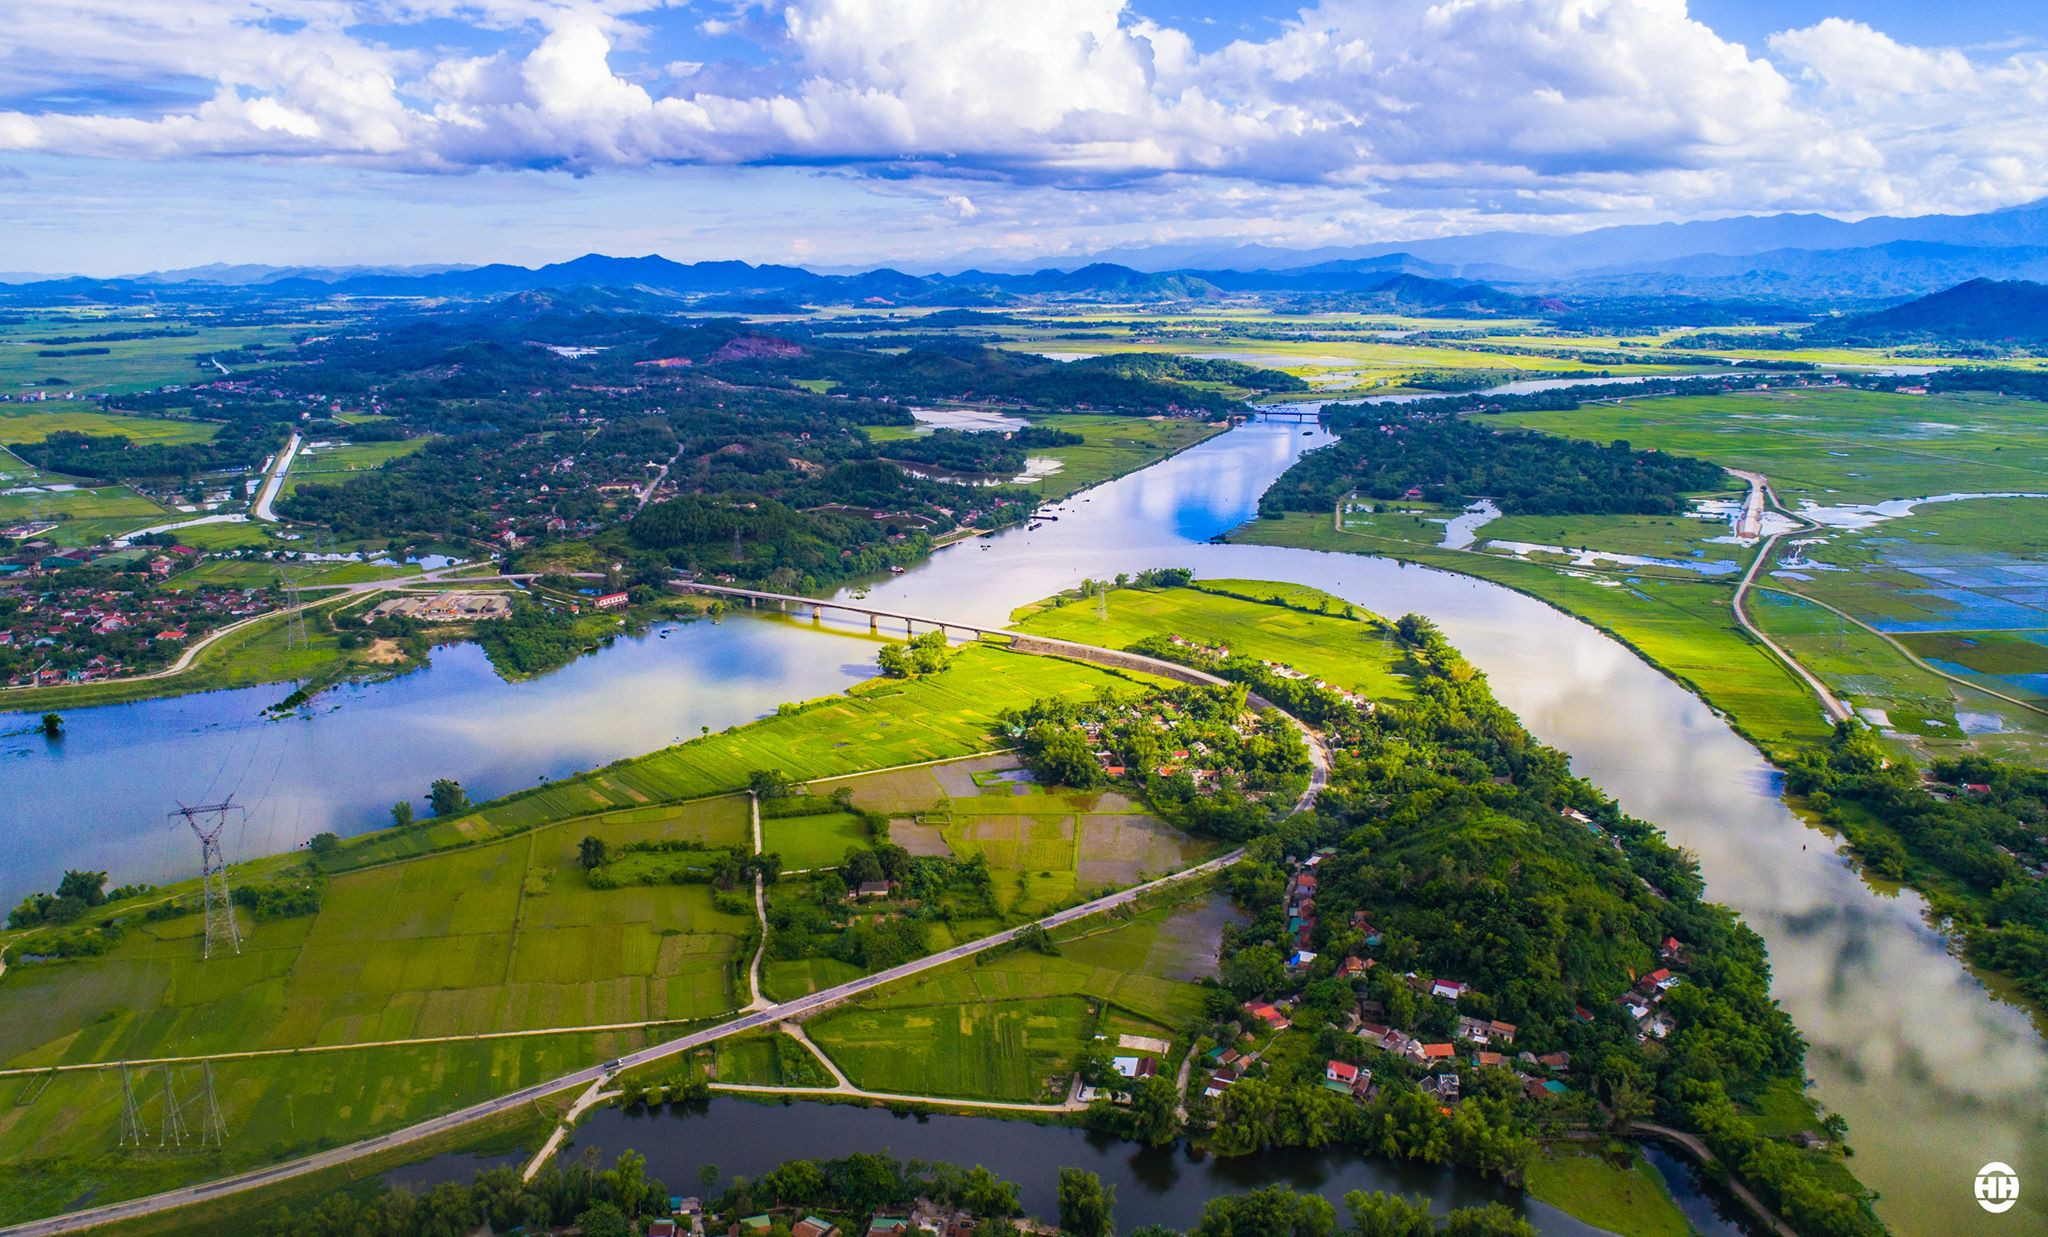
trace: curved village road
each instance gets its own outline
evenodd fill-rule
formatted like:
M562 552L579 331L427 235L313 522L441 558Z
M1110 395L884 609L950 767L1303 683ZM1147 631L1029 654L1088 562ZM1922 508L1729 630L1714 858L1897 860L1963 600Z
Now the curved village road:
M1745 603L1757 577L1770 559L1784 531L1763 538L1756 554L1739 582L1731 601L1732 614L1741 629L1771 652L1814 692L1831 723L1849 720L1855 714L1825 683L1753 623L1747 613ZM1745 502L1745 520L1754 511L1759 522L1765 506L1797 522L1798 526L1790 531L1811 531L1813 523L1784 510L1777 502L1766 478L1758 473L1729 469L1730 473L1750 483L1751 491Z
M723 1023L404 1128L288 1162L153 1195L24 1223L0 1230L0 1237L52 1237L125 1221L234 1194L332 1168L459 1129L474 1122L509 1113L564 1090L580 1086L594 1090L621 1071L658 1062L738 1034L813 1014L875 989L1002 946L1034 927L1049 930L1134 902L1159 889L1221 871L1237 863L1246 853L1240 848L1187 869L1063 910L1026 924L787 1002L744 1013ZM1026 651L1073 657L1111 666L1145 669L1184 681L1224 682L1215 676L1165 661L1067 641L1031 637ZM1311 762L1310 782L1295 807L1296 813L1310 809L1328 780L1329 752L1319 734L1282 711L1307 739ZM839 604L790 598L828 606Z

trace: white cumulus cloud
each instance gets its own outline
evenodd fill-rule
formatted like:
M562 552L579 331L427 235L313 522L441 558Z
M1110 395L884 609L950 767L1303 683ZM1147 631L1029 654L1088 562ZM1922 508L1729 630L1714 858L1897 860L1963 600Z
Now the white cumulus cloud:
M1183 32L1141 17L1117 0L751 0L701 26L760 44L746 65L658 55L659 0L8 0L0 90L0 150L164 159L211 155L311 158L417 171L536 166L584 173L667 164L797 164L1009 186L1127 191L1149 181L1203 185L1214 201L1233 184L1350 190L1402 211L1549 213L1627 207L1672 213L1805 207L1841 210L1972 209L2027 200L2048 192L2048 58L2028 50L1989 53L1907 46L1859 22L1833 18L1749 48L1719 36L1677 0L1331 0L1291 13L1266 36L1201 53ZM70 80L154 90L152 106L38 105ZM490 33L473 48L446 49L381 41L430 18ZM959 219L981 209L963 193L943 199Z

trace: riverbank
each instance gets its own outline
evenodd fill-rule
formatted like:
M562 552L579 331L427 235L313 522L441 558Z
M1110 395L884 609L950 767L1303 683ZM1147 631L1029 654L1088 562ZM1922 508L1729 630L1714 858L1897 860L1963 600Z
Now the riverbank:
M2041 1162L2048 1149L2035 1096L2048 1084L2048 1050L2019 1013L1990 999L1928 928L1917 896L1875 893L1782 803L1774 771L1697 697L1606 636L1529 597L1475 578L1368 556L1209 543L1249 518L1273 478L1328 435L1255 422L1061 507L1059 523L1007 530L871 586L872 604L999 628L1015 608L1078 583L1161 566L1190 566L1206 578L1302 580L1380 613L1421 612L1438 621L1540 739L1569 752L1582 773L1700 857L1713 897L1736 907L1769 944L1777 995L1810 1041L1811 1094L1850 1121L1859 1175L1883 1193L1879 1212L1904 1230L1969 1223L1952 1205L1986 1159ZM629 640L526 684L505 685L472 646L446 650L427 671L347 693L347 708L319 710L288 726L242 728L271 698L267 692L226 692L75 714L62 752L37 740L0 747L14 788L50 809L32 835L0 824L0 874L33 873L40 888L65 866L123 866L117 880L188 875L195 857L160 824L169 793L200 797L218 769L229 788L261 744L244 798L255 806L237 850L288 849L321 828L350 834L383 819L392 798L418 796L432 777L457 776L480 798L552 779L774 711L777 701L815 697L872 674L874 647L864 627L826 617L822 639L808 620L742 618Z
M1433 547L1402 539L1340 529L1334 517L1291 512L1280 519L1251 519L1227 534L1232 543L1384 557L1473 577L1516 591L1595 628L1713 707L1732 729L1765 752L1785 753L1826 738L1831 724L1806 685L1780 661L1730 621L1734 584L1720 581L1658 581L1631 589L1622 582L1632 573L1576 567L1570 575L1539 563L1476 551Z
M1633 581L1633 587L1595 583L1601 574L1581 567L1567 574L1543 565L1478 552L1419 546L1412 542L1342 529L1340 515L1330 520L1291 513L1280 520L1254 519L1232 532L1232 541L1388 557L1479 578L1519 591L1606 634L1706 703L1781 771L1828 738L1837 714L1817 700L1813 684L1785 664L1783 651L1773 649L1731 621L1742 589L1711 581ZM1959 917L1989 914L1989 899L1962 889L1952 877L1909 857L1903 882L1928 899L1927 924L1942 933ZM1957 932L1956 951L1991 992L2025 1010L2038 1027L2048 1030L2048 1006L2029 998L2014 977L1969 956ZM1876 839L1903 855L1896 832L1859 814L1827 830L1861 859ZM1792 795L1789 804L1818 825L1820 808ZM1770 547L1766 542L1742 579L1747 584ZM1646 615L1642 601L1663 603ZM1654 598L1642 590L1664 585Z

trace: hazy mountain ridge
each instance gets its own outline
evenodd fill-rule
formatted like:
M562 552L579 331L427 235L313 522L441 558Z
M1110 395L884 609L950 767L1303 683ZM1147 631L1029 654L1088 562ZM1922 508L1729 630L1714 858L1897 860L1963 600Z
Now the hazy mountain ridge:
M1884 344L1927 342L2037 348L2048 346L2048 283L1979 279L1878 312L1819 325L1811 332L1815 337Z

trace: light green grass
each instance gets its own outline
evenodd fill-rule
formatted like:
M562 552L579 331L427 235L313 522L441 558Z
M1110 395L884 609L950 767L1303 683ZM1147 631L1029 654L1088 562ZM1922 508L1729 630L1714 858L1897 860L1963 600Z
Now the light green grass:
M1538 1153L1529 1166L1526 1188L1529 1195L1595 1227L1625 1237L1688 1237L1693 1231L1654 1167L1637 1152L1628 1168L1617 1168L1595 1155L1561 1146L1550 1146Z
M56 432L68 431L100 436L121 435L140 445L156 444L169 445L211 441L220 427L216 423L103 412L93 403L82 401L51 401L21 404L0 404L0 440L9 443L40 443Z
M1186 892L1179 901L1154 906L1127 920L1093 919L1059 932L1057 956L1016 949L950 966L813 1020L806 1030L856 1085L872 1090L1017 1101L1058 1098L1082 1044L1104 1027L1173 1039L1201 1018L1202 988L1171 976L1183 963L1181 944L1169 935L1183 923L1177 916L1200 892Z
M281 488L281 496L290 494L303 484L344 484L352 474L378 469L393 460L402 458L423 448L429 440L422 437L402 440L350 443L304 448L295 458Z
M223 379L224 374L200 358L263 343L269 350L268 357L253 366L230 360L231 376L245 376L290 359L293 335L309 324L274 323L257 326L219 326L207 321L203 314L156 316L95 309L75 312L41 312L25 322L0 325L0 391L85 391L120 395L150 390L169 384L203 383ZM118 332L146 332L147 338L54 344L47 340ZM71 352L86 348L107 350L101 355L38 356L44 350Z
M1352 619L1343 617L1344 602L1307 588L1242 581L1199 581L1197 589L1117 589L1100 598L1064 599L1052 606L1029 607L1018 613L1022 630L1120 649L1151 635L1178 635L1207 644L1221 643L1237 653L1277 662L1377 698L1396 700L1412 695L1406 678L1395 669L1400 655L1387 638L1386 628L1373 616L1357 611ZM1328 606L1328 615L1310 614L1232 597L1229 592L1262 599L1278 595L1295 604Z
M577 821L510 840L334 876L316 915L268 923L242 922L247 941L241 954L201 961L198 915L132 926L122 943L104 957L14 966L0 983L0 1064L16 1067L607 1024L710 1017L733 1009L738 960L753 929L752 916L715 910L708 885L668 885L592 890L576 861L578 840L588 832L616 845L654 838L727 844L742 836L744 801L732 796L604 821Z
M508 797L460 819L398 834L387 830L343 843L348 862L374 861L506 835L543 823L624 807L705 796L743 787L754 770L777 769L805 781L918 762L958 757L997 746L994 729L1002 713L1044 696L1090 697L1105 687L1129 687L1135 677L1061 659L1024 657L987 644L960 648L944 671L906 681L878 679L757 721Z
M874 1091L1033 1103L1058 1097L1093 1013L1089 1003L1075 996L951 1005L848 1009L827 1014L809 1027L811 1036L857 1086Z
M1386 555L1479 577L1528 593L1621 639L1651 663L1716 706L1756 742L1772 749L1819 741L1829 732L1824 713L1809 689L1762 647L1735 627L1730 609L1734 585L1729 581L1642 578L1640 585L1627 585L1627 574L1580 570L1572 571L1491 555L1444 550L1387 537L1335 530L1330 515L1292 514L1283 519L1252 521L1232 534L1232 540L1332 551Z
M642 1031L430 1045L215 1064L215 1087L227 1131L223 1152L183 1153L118 1148L121 1084L118 1070L62 1075L47 1083L19 1078L0 1080L0 1161L10 1168L0 1179L0 1224L20 1222L71 1208L141 1196L272 1163L394 1129L581 1067L651 1042ZM263 1215L283 1198L300 1198L418 1156L483 1138L529 1140L544 1124L514 1119L471 1130L299 1186L209 1204L201 1215L185 1212L121 1227L120 1232L236 1232L228 1217ZM133 1075L147 1134L161 1133L161 1070ZM203 1080L195 1068L175 1074L175 1087L193 1121Z
M829 812L824 814L776 818L764 817L762 821L763 849L780 857L784 870L798 870L838 866L842 862L848 849L872 845L861 817L846 812Z
M1768 391L1697 397L1631 399L1568 410L1506 414L1487 421L1602 442L1625 438L1635 448L1656 448L1766 474L1784 502L1808 499L1820 504L1865 503L1967 490L2048 492L2048 426L2039 403L1975 394L1921 397L1832 389Z

